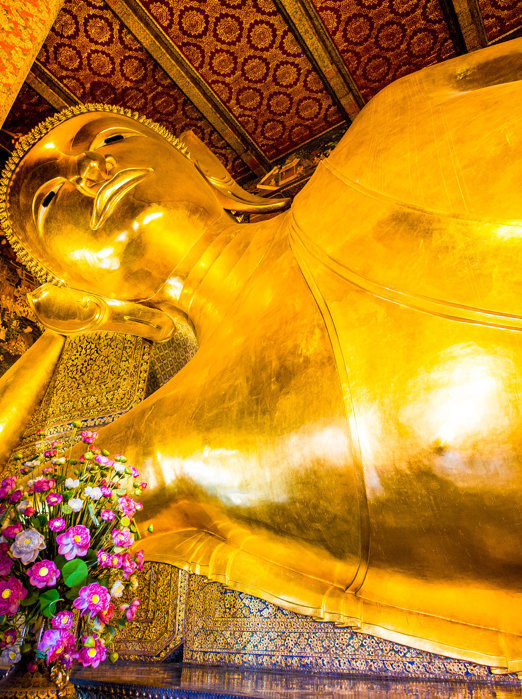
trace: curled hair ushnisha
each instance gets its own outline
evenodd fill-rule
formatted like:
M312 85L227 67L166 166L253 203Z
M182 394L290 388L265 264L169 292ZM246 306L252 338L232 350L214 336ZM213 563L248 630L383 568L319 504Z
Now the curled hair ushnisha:
M63 287L64 282L47 269L38 261L18 238L9 215L9 192L13 175L20 161L31 148L54 128L71 118L79 115L94 112L104 112L116 114L128 117L149 128L164 138L187 157L191 157L188 150L179 139L163 126L136 112L122 107L104 104L82 104L67 108L49 117L37 125L28 133L19 139L0 176L0 227L14 250L18 259L33 276L41 283L50 282Z

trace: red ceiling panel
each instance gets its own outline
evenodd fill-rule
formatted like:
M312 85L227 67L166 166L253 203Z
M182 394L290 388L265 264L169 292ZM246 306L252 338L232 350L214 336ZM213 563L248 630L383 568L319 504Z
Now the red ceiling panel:
M522 0L478 0L479 7L481 12L488 40L492 41L501 37L522 26Z
M425 66L442 61L456 55L438 0L313 0L317 11L364 98L368 99L390 82Z
M43 98L26 83L24 83L3 125L3 129L15 134L18 136L26 133L40 122L55 112L54 108Z
M201 114L106 5L102 0L66 0L62 9L38 57L43 65L83 102L103 102L134 109L163 124L176 134L190 128L214 151L234 174L238 175L248 170L234 152Z
M141 0L142 4L163 30L176 45L268 157L275 158L341 122L343 118L271 0L224 0L208 2L204 0L189 0L183 4L176 0Z

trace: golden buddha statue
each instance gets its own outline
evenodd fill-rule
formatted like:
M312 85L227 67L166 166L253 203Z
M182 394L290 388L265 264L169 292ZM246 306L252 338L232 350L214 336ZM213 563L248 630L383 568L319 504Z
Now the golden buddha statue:
M286 212L264 221L239 225L227 211L271 210L285 206L244 193L198 140L188 135L180 142L150 122L123 110L91 106L68 110L40 126L21 143L2 181L4 228L27 264L46 283L32 299L45 325L63 334L96 328L123 329L158 340L168 337L175 319L184 313L194 325L200 348L194 358L165 386L101 432L105 446L125 453L149 482L144 511L155 532L143 542L148 559L168 562L301 613L342 624L415 647L494 666L499 671L522 671L522 468L522 360L520 298L522 247L522 124L522 38L430 67L393 83L371 101Z

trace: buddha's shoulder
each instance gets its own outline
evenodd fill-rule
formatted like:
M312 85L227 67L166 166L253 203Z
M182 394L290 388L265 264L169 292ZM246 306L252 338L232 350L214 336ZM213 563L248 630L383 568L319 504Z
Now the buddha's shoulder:
M330 157L321 163L312 179L295 200L293 208L294 233L307 248L378 283L411 292L475 306L490 305L494 310L519 313L522 252L522 120L522 38L435 65L394 82L368 103ZM513 293L505 288L514 284Z

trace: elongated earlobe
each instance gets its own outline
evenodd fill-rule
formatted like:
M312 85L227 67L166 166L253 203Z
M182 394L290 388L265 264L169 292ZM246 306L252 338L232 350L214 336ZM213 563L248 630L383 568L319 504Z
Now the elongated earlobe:
M202 141L191 131L185 131L179 139L189 152L189 156L199 171L214 188L224 209L240 212L267 213L282 210L290 204L291 200L287 198L268 199L250 193L238 185L220 161Z

